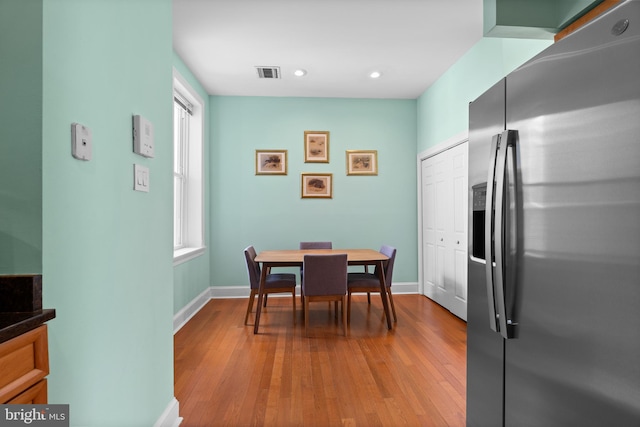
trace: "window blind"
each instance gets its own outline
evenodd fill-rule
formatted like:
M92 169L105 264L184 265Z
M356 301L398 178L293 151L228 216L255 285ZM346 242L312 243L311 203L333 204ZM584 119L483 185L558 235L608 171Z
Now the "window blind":
M178 92L174 92L174 101L177 103L191 115L193 115L193 104L192 104L183 96Z

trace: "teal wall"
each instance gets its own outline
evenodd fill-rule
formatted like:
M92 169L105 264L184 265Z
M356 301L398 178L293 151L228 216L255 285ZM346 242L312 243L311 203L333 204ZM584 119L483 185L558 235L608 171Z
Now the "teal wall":
M440 78L419 97L417 103L417 152L419 153L467 130L468 126L468 104L503 77L551 44L551 40L542 40L483 38L461 58Z
M43 2L43 111L42 134L43 187L43 272L44 306L56 309L57 317L49 323L49 345L51 369L49 380L49 402L70 404L72 426L152 426L173 399L172 138L172 0L58 0ZM153 123L155 134L155 159L146 159L132 152L132 114L141 114ZM84 124L93 131L93 159L87 162L74 159L70 152L70 126L73 121ZM133 192L133 163L145 165L150 171L150 193Z
M297 248L301 240L331 240L335 248L362 247L378 249L382 244L396 245L398 252L393 279L400 282L417 282L416 193L416 100L333 99L325 98L215 97L211 99L211 145L210 166L211 228L212 286L248 286L246 267L242 254L244 247L254 245L256 250ZM255 153L256 149L288 149L288 176L255 176ZM379 176L346 176L346 149L378 149ZM304 163L303 134L305 130L324 130L330 132L330 163ZM333 172L333 199L301 199L301 172Z
M174 69L188 82L192 89L196 91L204 103L204 144L203 148L204 154L204 178L205 186L204 203L205 245L208 249L200 256L175 266L173 275L174 285L174 295L173 306L174 314L180 311L211 285L211 259L209 247L209 232L210 217L209 194L205 191L209 188L210 178L209 160L210 146L209 142L210 138L209 96L203 87L178 55L174 53Z
M0 2L0 103L0 274L41 273L42 267L42 108L42 0L4 1Z

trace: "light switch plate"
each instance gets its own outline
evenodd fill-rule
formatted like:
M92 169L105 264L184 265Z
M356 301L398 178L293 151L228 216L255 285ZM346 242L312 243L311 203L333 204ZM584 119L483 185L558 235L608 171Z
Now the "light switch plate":
M134 191L149 192L149 168L136 164L134 164Z
M71 130L72 156L77 159L87 161L91 160L92 156L92 134L89 128L78 123L72 123Z
M134 146L133 149L135 153L148 158L154 158L154 131L152 123L140 115L133 115L133 142Z

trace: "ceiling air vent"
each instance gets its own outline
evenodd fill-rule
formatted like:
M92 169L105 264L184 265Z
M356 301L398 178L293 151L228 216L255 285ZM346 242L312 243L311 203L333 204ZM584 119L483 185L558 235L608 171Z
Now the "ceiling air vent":
M268 67L256 66L256 69L258 73L259 78L270 79L279 79L280 77L280 68L278 67Z

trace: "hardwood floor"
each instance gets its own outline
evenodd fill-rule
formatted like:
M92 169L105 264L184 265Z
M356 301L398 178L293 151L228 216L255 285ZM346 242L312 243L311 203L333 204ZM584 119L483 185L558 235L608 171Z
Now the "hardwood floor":
M352 318L346 339L331 307L324 303L311 304L309 338L304 337L304 323L299 309L296 326L292 324L290 298L269 298L268 306L262 313L259 335L253 335L253 325L243 325L247 299L213 299L175 335L175 395L179 402L182 427L243 426L465 426L466 354L466 323L424 296L414 295L393 295L399 320L392 331L387 331L379 299L372 294L372 305L368 306L365 295L354 295L352 303Z

